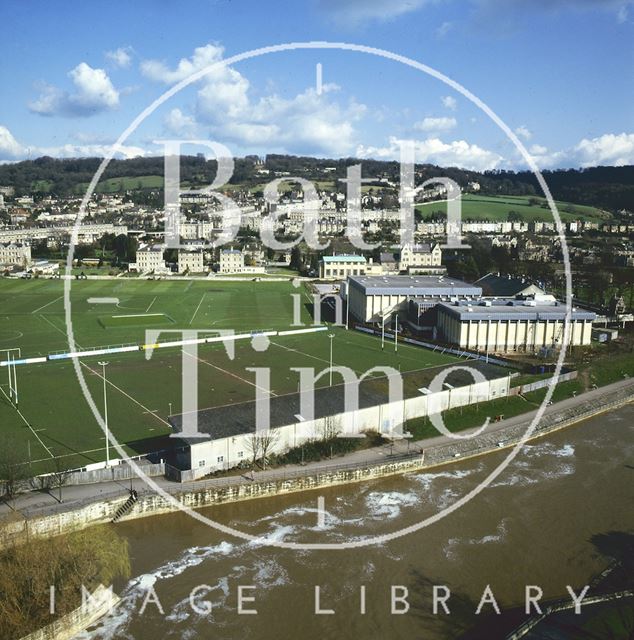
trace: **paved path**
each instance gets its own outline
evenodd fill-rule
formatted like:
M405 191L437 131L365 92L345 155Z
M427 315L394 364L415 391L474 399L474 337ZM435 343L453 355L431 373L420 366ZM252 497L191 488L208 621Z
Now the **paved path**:
M393 444L357 451L347 455L301 465L290 465L285 467L255 472L251 481L250 475L223 477L181 484L159 477L153 478L154 482L167 492L174 494L210 486L224 486L231 484L277 479L282 475L306 475L348 466L376 465L413 452L449 444L456 441L443 434L417 442L397 441ZM140 494L154 492L142 479L92 484L68 486L62 488L62 504L57 499L58 491L46 492L32 492L18 496L11 505L0 504L0 518L29 518L76 509L92 502L127 496L132 487ZM546 408L544 416L575 407L582 403L599 400L607 394L619 391L631 390L634 396L634 379L626 379L589 391L574 398L565 399ZM528 421L535 416L536 410L490 424L484 433L491 434ZM475 428L460 432L464 435L475 432Z

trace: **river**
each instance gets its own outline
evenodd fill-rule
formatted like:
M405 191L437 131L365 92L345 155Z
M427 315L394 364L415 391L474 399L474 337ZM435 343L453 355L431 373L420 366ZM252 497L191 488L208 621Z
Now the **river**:
M611 534L634 531L634 406L629 405L530 443L492 484L462 508L422 530L377 546L343 550L287 550L228 536L179 513L119 523L117 530L129 540L134 579L116 587L124 600L113 612L81 637L88 639L228 638L232 639L329 638L455 638L480 620L474 612L488 584L500 608L523 605L525 585L539 585L546 599L567 596L566 584L578 590L607 565ZM503 459L502 452L425 472L306 493L225 505L204 511L205 515L239 530L277 540L300 542L347 542L402 529L447 506L469 490ZM447 602L451 615L432 614L432 594L434 585L444 585L451 594ZM391 614L391 587L407 587L408 612ZM255 586L242 592L245 609L257 609L257 615L237 613L239 586ZM148 588L154 587L164 614L152 602L140 613ZM315 615L315 587L320 586L320 608L334 610L334 614ZM325 512L318 523L317 495L324 497ZM200 589L194 601L200 611L192 609L189 594L198 585ZM361 588L365 587L365 613L361 613ZM491 613L492 605L485 604L481 613Z

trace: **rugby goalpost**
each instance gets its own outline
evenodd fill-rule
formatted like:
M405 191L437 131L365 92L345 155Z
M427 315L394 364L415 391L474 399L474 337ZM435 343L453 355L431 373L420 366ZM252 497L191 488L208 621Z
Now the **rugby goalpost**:
M21 359L21 350L18 346L17 348L1 349L1 351L6 354L6 366L8 371L9 387L9 400L13 402L17 407L19 400L17 382L17 377L15 361L16 360L15 355L17 352L17 357Z

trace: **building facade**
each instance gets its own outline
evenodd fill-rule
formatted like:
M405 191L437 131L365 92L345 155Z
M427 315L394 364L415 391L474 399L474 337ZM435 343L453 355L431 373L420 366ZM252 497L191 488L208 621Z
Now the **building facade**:
M367 262L365 257L357 255L336 255L332 256L324 256L320 261L319 277L323 279L344 279L350 276L354 276L365 275Z
M178 272L182 274L186 272L191 273L202 273L204 270L204 257L202 251L195 251L179 250L178 255Z
M513 299L505 300L501 299L496 301L485 300L471 304L467 302L440 303L437 308L438 315L437 326L439 339L466 349L500 353L518 351L536 353L541 350L561 347L564 340L564 329L566 305L557 301L521 300ZM597 315L588 311L573 308L570 323L570 346L590 345L592 334L592 323Z
M24 267L28 267L32 263L31 250L31 245L24 243L0 243L0 264L11 265L15 265Z
M163 246L157 245L140 247L136 253L136 267L139 272L150 272L163 271L167 268L163 256Z
M407 310L409 300L417 298L428 300L431 305L443 301L478 299L482 293L482 288L445 276L417 275L419 276L369 276L348 278L349 312L357 319L363 322L379 322L392 314Z
M237 273L242 273L244 269L244 255L240 250L234 249L225 249L220 251L220 263L219 272L224 274Z

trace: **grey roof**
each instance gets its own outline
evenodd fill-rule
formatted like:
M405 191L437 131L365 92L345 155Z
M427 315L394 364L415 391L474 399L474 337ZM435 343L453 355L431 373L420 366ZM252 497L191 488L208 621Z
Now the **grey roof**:
M351 287L361 291L367 295L403 295L415 297L433 296L473 296L480 297L483 290L478 286L466 283L462 281L442 275L396 275L394 276L356 276L347 278Z
M535 287L540 290L542 289L532 283L520 278L511 278L499 276L493 273L489 273L478 280L475 284L482 287L483 295L488 296L492 296L509 297L517 295L523 292L530 287Z
M525 305L526 301L513 299L491 301L491 305L477 304L468 304L461 302L452 304L444 302L438 303L439 311L459 319L460 321L477 320L564 320L566 313L566 304L561 302L549 303L538 303L534 305ZM593 320L597 317L595 313L573 307L571 314L571 320Z
M253 432L255 427L256 401L249 401L202 410L198 414L198 432L210 434L214 440ZM301 413L299 392L270 397L270 429L294 424L298 422L296 415ZM344 392L347 385L338 384L331 387L322 387L315 390L314 411L316 420L344 412ZM388 391L387 378L382 376L364 380L359 385L359 409L388 403ZM407 398L420 395L419 388L427 386L438 373L440 369L436 367L402 374L404 395ZM507 376L508 372L500 367L482 362L474 361L469 363L470 367L478 369L488 380ZM447 375L447 381L455 387L471 384L473 380L471 374L463 370L456 370ZM176 415L168 419L175 433L182 431L182 415Z

